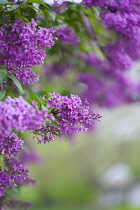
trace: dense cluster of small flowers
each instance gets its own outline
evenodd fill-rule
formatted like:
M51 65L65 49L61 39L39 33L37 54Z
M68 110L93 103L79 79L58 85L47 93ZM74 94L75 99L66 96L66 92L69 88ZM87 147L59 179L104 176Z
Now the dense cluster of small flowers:
M9 169L10 168L6 169L1 169L0 172L0 197L2 197L4 195L5 189L13 187L14 187L18 186L16 185L22 183L24 179L25 180L28 176L28 172L29 172L27 168L24 168L22 165L18 166L14 165Z
M16 158L17 158L18 155L20 151L21 150L23 149L23 145L24 141L18 138L17 134L13 133L11 134L10 134L6 137L4 137L6 138L2 140L4 141L0 141L0 155L3 155L4 156L4 160L7 161L11 161Z
M129 104L134 102L139 99L137 98L133 97L138 95L138 84L133 81L128 77L123 74L115 74L115 78L110 77L106 78L102 77L100 78L91 73L84 74L80 73L82 74L79 74L79 79L80 83L84 83L86 86L82 92L82 95L83 99L86 98L88 99L89 103L93 103L98 105L98 106L110 108L122 105L123 104Z
M61 96L60 94L50 93L51 99L43 99L47 101L48 111L47 109L40 111L35 102L33 102L30 104L21 97L12 99L13 98L8 97L4 102L0 102L0 122L1 126L0 133L0 156L3 157L4 161L7 161L9 165L9 168L1 169L0 172L0 197L4 196L6 188L16 187L18 183L19 185L31 183L34 184L36 181L28 177L28 169L24 168L23 164L25 164L30 157L25 154L21 151L23 148L23 140L19 139L16 133L10 133L14 130L24 132L28 130L32 132L37 138L39 143L43 142L44 143L49 142L58 136L61 136L61 134L71 134L79 132L83 130L88 131L86 125L89 125L93 123L101 117L99 114L89 114L89 106L86 100L83 104L79 96L71 95L69 99L67 96ZM20 153L20 161L15 160L19 156L19 151ZM41 140L40 140L38 136L41 136Z
M43 126L39 129L37 129L33 132L37 139L38 139L38 143L42 143L42 141L45 145L46 142L49 142L53 140L58 136L58 133L60 128L58 126L52 125L45 125L47 126ZM40 141L39 136L41 136L41 140Z
M82 59L95 71L93 71L89 73L80 73L78 76L79 82L85 85L83 91L81 88L81 94L83 98L87 98L89 102L89 103L93 103L99 105L97 106L102 106L110 108L116 106L127 103L127 104L132 103L138 100L139 100L139 90L138 88L140 84L140 80L136 81L131 78L125 68L129 63L126 58L126 60L122 63L117 63L113 62L113 60L104 60L100 58L94 54L93 53L89 54L82 53L81 55ZM123 66L124 68L121 67ZM115 60L115 56L114 59Z
M1 126L0 131L0 156L11 165L12 169L2 169L0 172L0 192L1 192L0 196L3 196L6 188L8 188L15 187L17 182L17 184L23 182L27 177L27 168L25 171L22 165L18 163L15 159L18 157L19 153L23 148L23 140L19 139L16 133L10 133L15 129L16 131L20 131L24 132L28 130L33 130L39 128L46 120L46 111L40 111L34 102L31 106L28 102L26 102L22 97L13 99L9 97L3 102L0 102L0 122ZM34 180L28 179L25 183L34 182Z
M22 132L31 131L37 139L39 143L44 143L52 141L55 138L64 134L71 136L75 133L88 130L88 126L94 123L102 117L98 114L90 114L88 101L86 100L82 103L81 99L76 95L70 95L70 97L59 95L61 94L51 93L49 99L44 99L48 105L45 108L44 102L40 101L40 105L38 108L36 101L30 104L21 97L17 98L6 97L5 101L0 101L0 156L1 160L0 165L0 208L4 207L12 209L28 208L31 204L11 199L10 201L9 196L6 192L7 189L29 184L34 184L35 180L29 177L28 170L26 164L33 160L38 160L35 154L24 143L24 148L23 145L24 141L20 137ZM15 21L12 25L11 16L7 12L6 20L0 28L0 65L5 67L8 73L12 74L21 82L28 85L38 81L39 77L30 69L36 65L38 66L43 63L44 58L46 57L46 52L42 49L46 47L49 49L54 45L54 42L58 37L62 43L70 45L77 46L79 42L79 39L72 29L66 26L63 26L55 31L51 28L44 28L38 27L36 23L32 18L30 22L23 22L22 19L15 19L21 16L19 15L14 15ZM65 12L68 3L55 0L53 5L50 9L58 14ZM55 68L55 75L57 72L63 74L68 66L62 64L56 68L54 64L50 69ZM16 3L12 4L16 14L16 8L21 9L21 13L22 15L22 9L21 0L10 0L8 1ZM2 80L0 86L0 91L3 90L8 89L8 82ZM131 59L125 64L127 69L131 63ZM119 58L118 53L115 56ZM28 17L24 17L27 21ZM123 64L122 60L122 68L124 68ZM22 150L26 147L26 151ZM114 54L113 49L111 54ZM38 22L42 22L37 19Z
M0 125L1 123L0 135L1 139L9 134L14 128L16 131L20 131L24 132L28 130L33 130L39 128L46 120L46 111L40 111L37 107L35 108L32 106L21 97L12 99L13 98L8 97L4 102L0 102Z
M99 8L98 19L99 17L102 21L103 26L107 29L111 30L117 34L119 38L119 42L117 39L116 43L112 44L108 44L106 47L106 51L110 53L107 54L109 60L110 58L116 64L120 65L122 64L122 69L129 68L129 70L132 64L132 60L135 60L140 58L140 47L139 49L140 43L140 24L139 26L140 19L139 15L140 9L140 5L139 1L133 0L134 1L129 0L125 1L126 0L109 0L105 1L99 0L95 1L91 0L84 0L83 3L88 7L95 7Z
M60 39L62 43L70 45L77 46L79 42L79 37L76 35L75 35L74 31L70 28L66 26L65 26L61 27L62 28L56 30L55 35Z
M95 103L100 106L111 107L117 106L126 103L131 103L136 101L140 99L139 91L140 81L136 81L132 80L129 76L128 71L131 70L136 60L140 59L140 23L139 25L140 19L139 15L140 7L140 2L135 0L104 0L106 1L100 0L95 1L91 0L83 0L83 4L88 8L96 7L96 17L99 22L102 23L102 27L110 32L110 42L102 44L96 43L103 54L102 59L94 54L96 53L82 54L81 57L86 63L92 67L91 72L86 74L79 74L78 76L79 82L86 84L83 92L81 91L83 98L87 98L90 103ZM89 27L93 28L92 27L89 20ZM94 33L97 31L93 29ZM92 29L91 31L88 33L92 33Z
M129 60L131 56L132 61L140 58L140 47L139 49L140 43L140 24L139 26L140 19L139 14L140 10L140 6L138 1L122 1L118 0L120 1L112 1L108 2L107 8L105 10L101 10L100 15L101 19L103 20L105 28L106 28L115 32L119 37L119 42L117 41L114 45L108 45L107 47L109 52L113 50L118 51L123 54L122 58L124 54L124 60ZM115 58L115 54L113 53Z
M0 56L0 65L6 65L6 67L9 73L13 73L17 78L19 80L25 84L26 83L30 84L35 81L37 82L38 78L35 74L31 69L34 65L40 66L39 65L44 62L43 61L46 56L46 52L42 49L46 47L50 49L54 44L54 40L58 38L54 37L53 36L54 30L51 28L49 29L37 27L37 25L33 18L31 23L22 22L21 20L17 19L15 23L12 25L2 26L0 29L0 49L1 47Z
M119 7L122 11L131 11L133 8L136 12L140 7L140 3L139 0L95 0L97 1L91 0L83 0L82 2L87 8L96 7L104 9L106 9L110 10L110 12L114 13L118 11Z
M61 134L63 134L67 133L67 134L80 132L81 131L87 131L88 127L87 129L86 125L89 125L93 123L101 117L99 114L90 114L89 111L89 105L87 101L83 101L85 102L83 104L80 98L80 97L71 94L70 98L69 98L66 96L61 96L60 94L50 93L51 97L50 101L49 98L47 101L52 113L56 120L57 120L59 129Z

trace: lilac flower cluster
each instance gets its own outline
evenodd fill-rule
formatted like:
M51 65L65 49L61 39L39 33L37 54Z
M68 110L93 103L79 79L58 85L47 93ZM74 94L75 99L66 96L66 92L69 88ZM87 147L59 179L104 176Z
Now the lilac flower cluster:
M128 72L125 67L128 66L128 61L126 60L122 63L116 63L112 60L104 60L98 57L92 53L93 54L85 54L83 53L80 55L85 62L89 65L88 68L91 68L92 71L88 73L80 73L78 76L79 82L85 85L83 91L81 88L81 93L83 98L87 98L89 102L90 103L94 103L93 102L99 106L103 106L109 108L121 105L127 103L127 104L132 103L140 99L139 94L139 92L140 80L136 81L131 78L128 74Z
M23 149L23 145L24 141L18 138L17 134L13 133L11 134L10 134L6 137L4 137L6 138L2 140L4 141L0 141L0 155L3 155L4 156L4 160L7 161L11 161L16 158L17 158L18 155L20 151L21 150Z
M0 135L1 139L6 136L14 129L17 131L21 131L24 132L28 130L33 130L39 128L46 120L46 111L40 111L37 107L35 108L32 106L21 97L12 99L13 98L8 97L4 102L0 102L0 125L1 123Z
M107 51L107 58L112 61L112 65L114 61L116 66L117 62L119 66L118 66L121 70L128 69L132 66L133 61L140 58L140 47L139 49L140 43L140 23L139 25L140 19L139 15L140 9L140 5L139 1L135 0L109 0L105 1L99 0L95 1L89 0L84 0L83 3L88 7L95 7L99 8L98 19L99 17L102 21L104 28L105 28L114 32L117 34L117 39L115 43L113 44L108 44L105 48L106 53Z
M47 126L43 126L39 129L34 130L33 132L35 136L38 140L38 143L42 143L46 144L44 143L49 142L53 140L57 137L60 131L58 130L61 129L57 126L53 125L45 125ZM39 136L41 136L41 140L40 141Z
M133 8L129 7L131 6L135 7L133 9L137 11L139 8L139 4L140 4L139 0L95 0L97 1L91 0L83 0L82 2L87 8L96 7L104 9L106 9L110 10L110 12L114 13L118 11L119 7L120 9L121 7L122 11L129 11Z
M18 80L20 80L23 84L28 83L26 84L30 84L35 81L37 82L39 77L35 75L35 73L30 69L35 65L39 66L43 61L46 56L46 52L42 49L46 47L51 48L54 44L54 40L58 38L54 37L53 36L54 30L51 28L49 29L37 27L37 25L33 18L31 23L22 22L22 21L18 19L12 26L8 25L0 27L0 49L1 47L0 55L1 53L0 60L0 65L6 65L8 72L14 74Z
M77 35L75 35L74 31L70 28L66 26L65 26L61 27L62 28L56 30L55 34L58 38L59 39L60 39L62 43L70 45L77 46L79 42L79 39Z
M135 81L130 78L128 74L129 70L133 67L134 61L140 59L140 23L139 25L140 19L139 15L140 7L140 2L135 0L104 0L106 1L100 0L95 1L91 0L83 0L83 4L88 8L95 7L97 12L94 18L97 18L97 22L99 21L107 32L109 36L109 43L104 42L103 38L101 38L103 43L99 43L100 37L95 37L100 35L96 30L93 25L88 22L89 26L94 30L88 31L95 34L94 40L102 53L102 58L97 56L95 53L91 53L87 54L81 53L80 57L89 65L90 73L84 74L79 74L78 78L80 82L85 84L83 92L81 92L83 98L87 98L89 102L93 102L99 105L99 106L112 107L120 105L124 103L131 103L136 101L140 99L139 91L140 81Z
M58 123L58 127L60 131L61 135L62 134L68 133L67 134L80 132L81 131L87 131L88 128L84 125L89 125L93 123L101 117L99 114L90 114L89 111L89 105L87 101L86 100L83 104L82 102L80 98L80 97L71 94L70 98L69 98L66 96L62 96L59 94L52 93L51 95L51 99L47 101L50 108L51 112L57 121Z
M93 103L98 105L98 106L110 108L122 105L123 104L129 104L134 102L139 99L136 97L138 94L138 87L139 85L130 79L130 78L123 74L115 74L115 78L113 80L113 77L109 77L105 79L103 76L100 78L95 75L91 73L84 74L80 73L82 74L79 74L79 79L80 83L84 83L86 87L82 92L82 97L88 99L89 103Z
M1 192L0 196L3 196L6 188L9 188L14 187L19 183L23 182L27 177L27 172L28 172L27 168L26 171L23 166L17 163L15 160L18 157L19 153L23 148L23 142L22 140L18 138L17 134L10 132L12 132L14 128L16 131L20 131L24 132L28 130L32 130L36 129L40 127L40 125L44 123L46 119L46 111L40 111L33 102L32 106L25 101L22 97L13 99L9 97L3 102L0 102L0 122L1 126L0 133L0 156L4 158L4 161L9 161L7 162L11 165L11 169L2 169L0 172L0 192Z
M4 195L5 189L13 187L14 187L18 186L16 185L22 183L24 179L25 180L28 176L28 172L29 172L27 168L24 168L22 165L18 166L14 165L9 169L1 169L0 172L0 197L2 197Z
M8 162L9 167L4 169L0 169L0 197L4 196L6 188L10 188L15 187L19 184L21 185L35 182L34 180L28 177L28 169L25 169L23 164L25 164L27 160L24 160L24 153L22 152L23 148L23 140L18 138L17 134L10 132L16 131L20 131L24 132L28 130L32 132L37 138L39 143L43 142L44 143L49 142L56 137L66 133L68 134L75 133L82 131L82 130L87 131L86 125L89 125L93 123L101 117L99 114L89 114L89 106L86 100L83 104L81 100L78 96L71 95L69 99L67 96L62 96L58 94L50 93L51 99L45 99L49 108L44 110L40 111L35 102L33 102L30 104L21 97L12 99L13 98L8 97L4 102L0 102L0 122L1 126L0 133L0 155L3 159L3 160ZM21 161L17 161L16 159L19 155L20 152ZM42 136L41 140L37 137Z

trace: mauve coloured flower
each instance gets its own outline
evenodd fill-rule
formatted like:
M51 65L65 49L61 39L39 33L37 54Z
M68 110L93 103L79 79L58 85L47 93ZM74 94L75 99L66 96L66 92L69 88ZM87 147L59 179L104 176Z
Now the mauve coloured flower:
M18 157L19 152L23 149L23 145L24 141L18 138L17 134L13 133L11 134L10 134L4 138L2 138L4 139L0 141L0 155L3 155L4 156L4 160L7 161L11 161Z
M17 19L15 23L11 26L10 25L2 26L0 29L0 44L1 52L0 61L0 65L6 65L6 68L9 72L14 74L18 80L20 80L24 85L25 83L30 84L38 81L38 76L36 76L34 72L30 69L35 65L38 66L43 63L44 58L46 57L46 52L42 49L46 47L50 49L54 44L54 40L58 38L53 36L54 30L51 28L48 29L46 28L37 27L37 25L33 18L31 23L22 22L21 20Z
M0 195L2 196L4 195L4 191L8 188L16 187L16 186L24 181L28 176L28 174L29 170L21 165L14 165L10 168L2 169L0 171L0 183L1 191Z
M66 26L62 26L61 28L56 30L55 32L55 36L59 39L61 40L61 42L65 44L77 46L79 42L79 37L76 35L75 35L74 31L70 28Z
M0 125L1 123L0 135L1 139L3 137L5 138L14 128L16 131L20 131L24 132L28 130L33 130L39 128L46 120L46 111L40 111L37 107L35 108L32 106L21 97L12 99L13 98L8 97L7 98L4 102L0 101Z
M61 96L60 94L52 93L50 94L51 98L51 99L45 101L47 101L50 108L51 112L55 118L58 124L58 128L59 128L61 134L63 134L67 133L67 134L80 132L81 131L86 131L89 129L85 126L96 122L101 116L98 114L90 114L89 111L89 105L87 101L85 101L82 103L81 99L77 95L73 95L71 94L69 98L66 96Z

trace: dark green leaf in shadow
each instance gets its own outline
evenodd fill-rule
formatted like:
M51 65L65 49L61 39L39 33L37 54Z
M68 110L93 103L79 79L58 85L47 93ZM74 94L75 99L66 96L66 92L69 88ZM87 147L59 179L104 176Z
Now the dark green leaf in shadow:
M21 92L24 93L23 89L20 83L15 76L9 73L6 75L6 76L11 79Z

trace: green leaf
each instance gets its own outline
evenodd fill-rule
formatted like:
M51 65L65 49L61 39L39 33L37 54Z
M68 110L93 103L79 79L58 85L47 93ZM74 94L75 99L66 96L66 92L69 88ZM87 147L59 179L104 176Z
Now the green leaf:
M29 92L28 93L29 95L31 99L32 99L38 103L40 106L41 102L38 96L33 93Z
M47 107L42 104L41 105L41 109L43 110L47 110Z
M20 83L15 76L9 73L6 75L6 76L11 79L21 92L24 93L23 89Z
M6 0L0 0L0 5L4 4L8 4L9 2Z
M0 91L0 101L5 95L6 91L4 90L2 91Z
M51 121L51 125L53 125L58 126L58 122L56 121Z
M49 8L46 4L39 0L30 0L26 3L37 3L42 5L49 9Z
M31 19L36 17L36 13L37 14L35 10L31 8L25 8L24 10L26 15L27 15L28 20L32 20Z
M33 6L33 5L25 3L24 3L19 6L21 7L28 7L36 10L40 10L38 8Z
M13 93L9 91L6 91L6 95L11 96L9 97L14 98L15 97Z
M49 11L49 13L53 21L57 20L56 19L56 13L52 11Z
M2 84L2 82L5 77L7 73L6 69L0 69L0 84Z
M0 18L0 26L4 25L4 19L1 15Z

